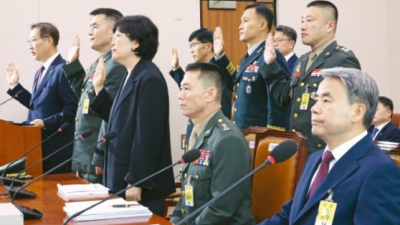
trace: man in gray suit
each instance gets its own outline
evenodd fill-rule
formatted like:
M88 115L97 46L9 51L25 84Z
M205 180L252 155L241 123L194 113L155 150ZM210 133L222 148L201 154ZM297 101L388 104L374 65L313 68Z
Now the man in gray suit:
M105 62L106 72L106 76L105 87L112 98L114 98L118 89L122 79L126 73L126 68L114 61L111 53L113 32L113 28L116 21L124 16L119 11L108 8L100 8L91 12L92 19L89 30L90 47L99 53L99 57L91 66L87 74L79 60L79 53L80 45L79 37L75 37L68 55L68 64L63 67L64 72L68 79L72 88L79 99L78 107L75 120L75 136L90 128L93 133L90 137L74 143L73 155L79 154L91 145L98 141L100 137L104 135L106 124L89 106L92 100L95 96L95 92L93 86L93 75L97 66L99 58L103 58ZM92 183L102 183L102 178L104 163L104 157L105 144L99 144L96 149L95 147L73 159L72 164L72 171L77 172L79 176Z

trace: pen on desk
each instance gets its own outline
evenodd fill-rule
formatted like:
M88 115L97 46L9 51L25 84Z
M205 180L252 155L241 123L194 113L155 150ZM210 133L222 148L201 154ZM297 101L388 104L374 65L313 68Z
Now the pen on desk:
M111 205L111 207L116 208L126 208L130 207L139 206L139 204L114 204L116 205Z

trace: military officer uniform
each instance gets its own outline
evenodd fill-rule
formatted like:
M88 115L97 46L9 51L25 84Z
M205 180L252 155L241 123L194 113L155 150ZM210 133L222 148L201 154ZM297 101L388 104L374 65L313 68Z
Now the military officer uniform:
M224 115L228 118L232 117L231 116L232 102L232 93L227 87L227 85L224 85L224 89L223 89L221 101L222 111ZM179 86L180 88L180 84L183 79L185 72L181 69L183 68L179 67L170 71L169 73L171 76ZM189 138L193 128L193 122L189 119L187 124L186 133L185 147L187 150L187 145L189 142ZM223 80L226 84L228 81ZM229 76L230 78L229 72L227 76Z
M91 145L97 142L105 133L106 124L96 112L90 109L89 105L94 97L96 96L93 84L93 76L99 60L92 64L88 72L86 73L79 60L77 60L63 67L63 68L72 88L79 99L78 107L75 120L75 136L77 136L87 129L92 130L92 135L85 139L75 142L73 148L73 155L79 154ZM73 158L72 163L72 168L73 172L78 171L83 178L93 183L102 183L102 176L97 176L95 173L95 166L104 167L104 157L105 144L102 143L77 157ZM106 76L106 80L104 85L105 89L109 92L112 98L114 98L118 89L122 79L126 73L126 68L113 60L112 58L111 50L103 56L105 62ZM102 125L104 127L103 132L99 132Z
M265 79L268 76L280 76L289 77L286 61L282 54L276 50L277 60L269 65L265 64L264 57L265 41L262 41L257 47L249 56L248 52L241 62L237 72L233 65L225 55L221 58L217 60L213 59L212 62L218 65L224 72L224 78L226 82L229 82L228 86L232 91L236 91L233 112L233 122L242 130L252 126L268 127L272 129L284 131L286 122L287 107L281 107L277 105L271 95Z
M183 165L182 174L182 187L183 193L170 221L176 223L187 217L187 216L250 172L251 162L251 156L248 144L241 132L229 119L224 116L220 109L216 113L212 113L208 116L198 125L195 128L192 135L198 136L194 143L192 148L201 150L201 155L199 159L192 163ZM251 179L248 179L208 206L199 214L198 214L186 224L227 224L234 225L255 224L252 213L251 198ZM204 126L204 130L200 128Z
M283 105L287 105L292 104L291 109L291 113L290 130L297 132L301 132L304 136L308 138L308 154L314 153L316 151L325 147L325 142L311 134L311 108L315 102L311 96L317 91L319 85L322 80L321 69L337 67L344 67L361 69L359 61L351 50L338 45L336 41L333 40L326 43L316 50L315 53L311 52L302 55L298 60L294 68L291 81L285 78L287 77L269 76L267 79L272 94L278 104ZM306 68L309 63L308 68Z

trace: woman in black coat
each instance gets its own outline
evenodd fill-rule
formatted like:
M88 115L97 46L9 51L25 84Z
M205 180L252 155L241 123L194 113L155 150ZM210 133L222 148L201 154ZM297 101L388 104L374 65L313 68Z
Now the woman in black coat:
M104 63L101 57L93 80L97 97L91 102L90 107L98 113L108 124L108 131L115 130L119 133L118 137L108 143L105 155L105 166L104 177L105 185L114 193L123 189L167 166L172 164L170 140L169 115L169 101L167 85L162 73L152 61L157 51L158 45L158 30L151 20L144 16L127 16L118 21L114 27L115 34L112 44L112 58L126 67L127 73L121 84L118 92L113 102L104 88L105 74ZM138 201L143 205L148 207L154 214L163 215L163 211L165 196L175 192L173 173L171 169L126 191L123 196L128 200Z

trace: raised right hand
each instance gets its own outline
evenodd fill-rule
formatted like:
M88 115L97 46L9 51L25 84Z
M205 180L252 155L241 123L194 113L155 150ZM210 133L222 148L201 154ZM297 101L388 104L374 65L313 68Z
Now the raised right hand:
M104 60L101 56L100 58L93 77L93 85L95 89L96 95L104 88L104 85L106 77L105 70L105 65Z
M79 59L80 49L80 41L79 36L75 36L73 40L70 48L68 53L68 57L67 59L70 64L78 59Z
M179 67L179 59L178 55L177 50L174 46L171 51L171 64L172 68L176 69L177 68Z
M222 55L224 52L224 44L222 31L220 27L216 27L216 28L214 32L214 45L213 43L214 53L217 57L218 56Z
M12 87L17 85L19 81L19 75L18 71L15 66L12 62L8 62L6 69L7 77L7 81L10 87L11 85Z

